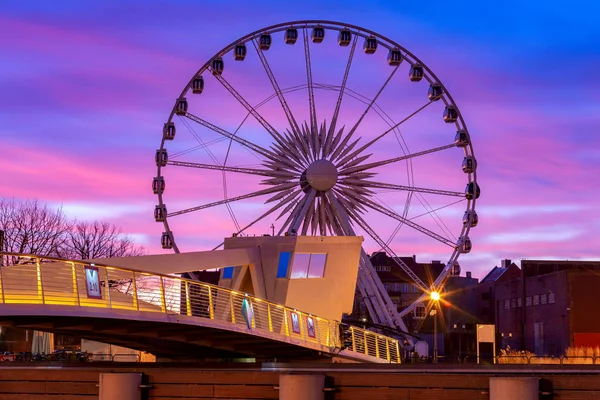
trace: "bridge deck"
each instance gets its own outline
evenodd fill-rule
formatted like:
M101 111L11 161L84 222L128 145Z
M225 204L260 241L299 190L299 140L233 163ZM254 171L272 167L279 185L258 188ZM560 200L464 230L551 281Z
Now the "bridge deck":
M10 264L0 268L0 324L77 336L146 351L161 356L198 358L249 356L253 357L286 359L301 358L338 357L367 362L399 363L400 354L397 340L353 327L350 332L352 341L345 350L341 350L339 322L322 318L221 287L176 277L77 261L43 258L30 255L6 254Z

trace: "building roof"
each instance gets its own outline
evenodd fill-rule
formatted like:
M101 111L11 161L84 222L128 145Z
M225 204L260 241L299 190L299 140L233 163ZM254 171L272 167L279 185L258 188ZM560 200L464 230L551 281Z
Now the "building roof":
M394 258L390 257L384 252L376 252L370 258L372 263L376 268L378 275L382 282L407 282L412 283L413 281ZM433 261L429 263L420 263L416 262L416 257L397 257L409 268L426 284L432 284L446 266L438 261ZM378 267L389 267L389 270L382 270Z
M515 279L516 275L520 274L520 270L518 266L508 260L503 260L503 265L500 267L495 266L480 282L481 284L490 283L501 281L507 279Z

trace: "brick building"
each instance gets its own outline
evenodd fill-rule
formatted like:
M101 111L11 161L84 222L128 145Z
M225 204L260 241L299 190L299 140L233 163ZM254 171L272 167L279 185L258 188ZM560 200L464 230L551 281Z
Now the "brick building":
M593 261L522 260L520 277L494 284L496 311L496 322L499 346L527 350L540 355L562 355L567 347L600 347L600 312L596 306L597 294L600 287L600 262Z
M503 259L500 267L496 266L481 280L477 288L477 305L478 309L476 314L481 324L496 324L496 286L503 282L519 278L521 275L521 271L519 267L508 259Z

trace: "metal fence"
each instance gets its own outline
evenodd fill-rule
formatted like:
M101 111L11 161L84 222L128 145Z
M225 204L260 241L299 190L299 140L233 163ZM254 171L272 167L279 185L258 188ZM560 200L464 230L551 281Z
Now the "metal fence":
M246 325L251 329L278 334L308 345L315 344L329 347L332 353L341 348L340 333L340 323L255 297L248 294L209 284L173 276L143 272L124 268L66 260L11 253L0 253L5 265L0 268L0 304L31 304L114 309L176 314ZM398 340L352 326L352 346L345 346L350 350L394 363L400 362Z

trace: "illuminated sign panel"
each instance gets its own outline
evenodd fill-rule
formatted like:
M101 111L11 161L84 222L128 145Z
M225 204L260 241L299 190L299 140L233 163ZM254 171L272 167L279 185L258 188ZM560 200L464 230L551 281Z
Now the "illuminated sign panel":
M98 268L94 266L84 266L86 283L87 297L93 299L102 299L101 288L99 280L99 275Z

